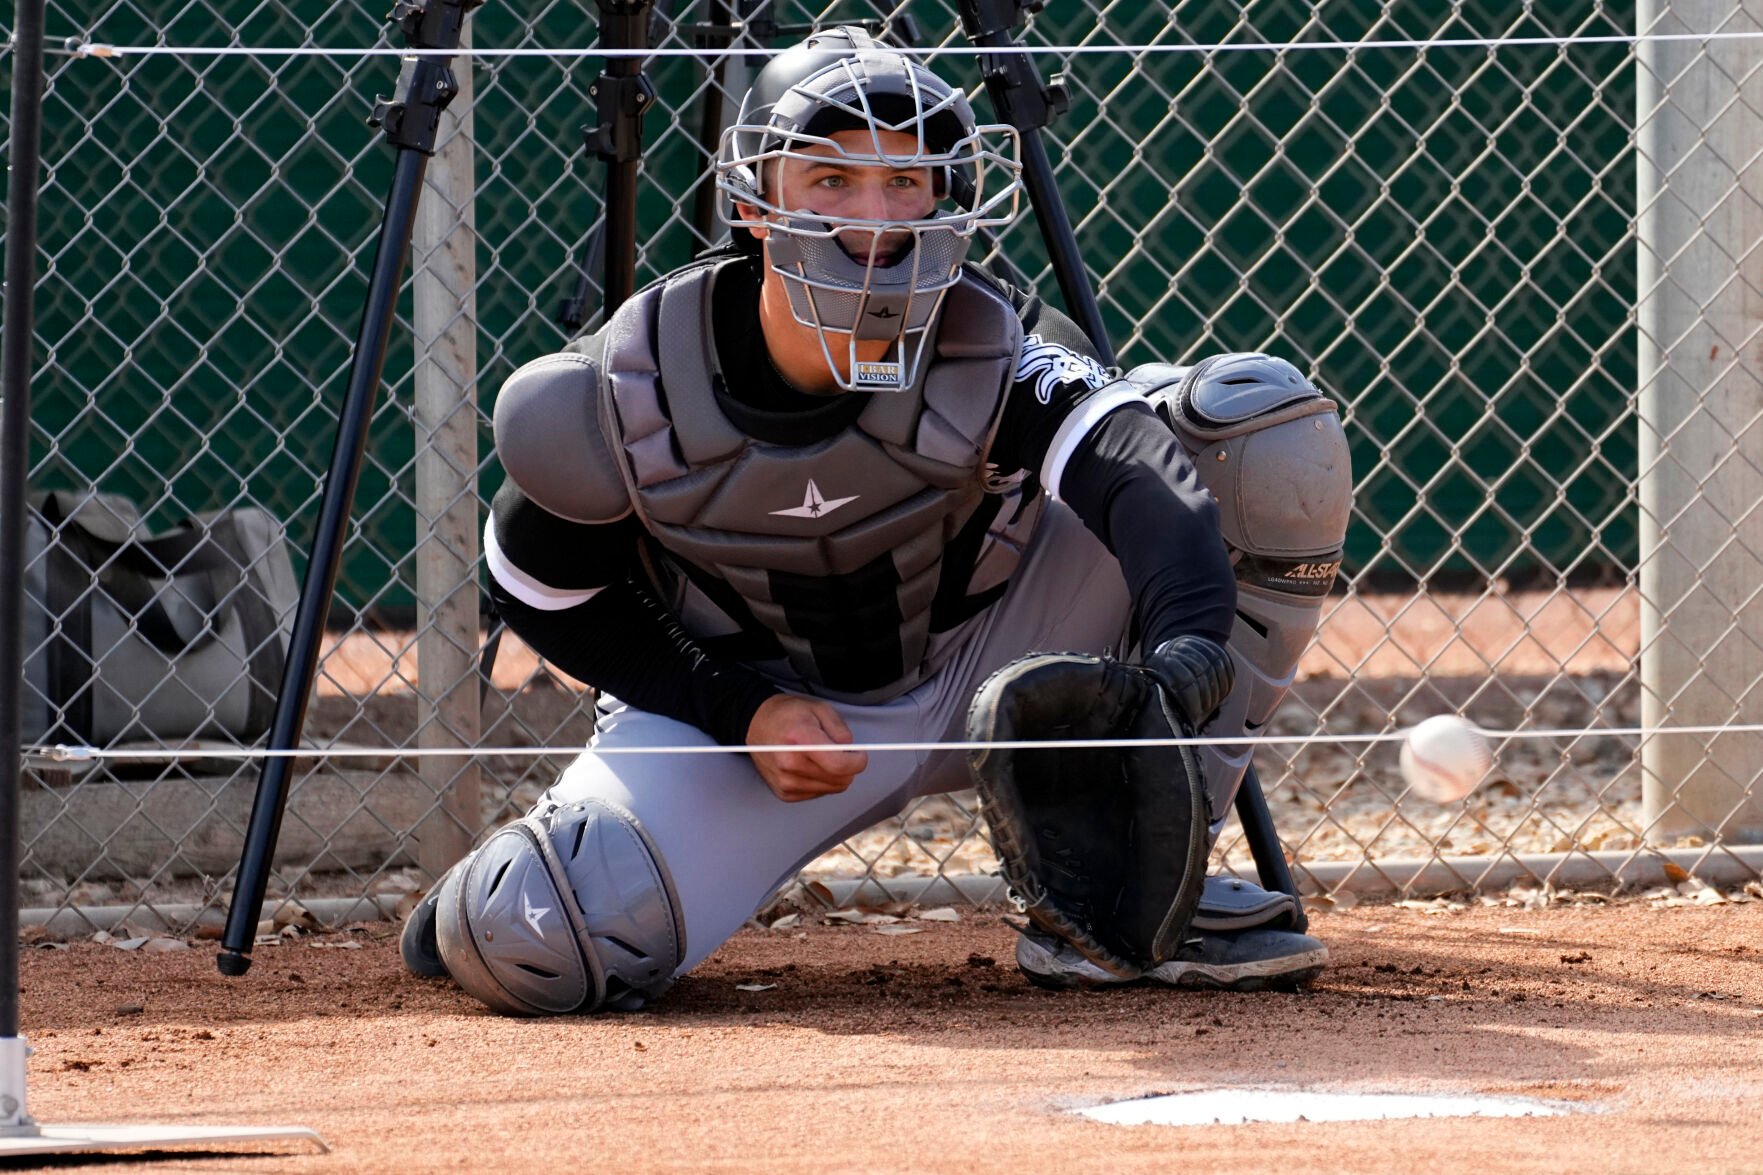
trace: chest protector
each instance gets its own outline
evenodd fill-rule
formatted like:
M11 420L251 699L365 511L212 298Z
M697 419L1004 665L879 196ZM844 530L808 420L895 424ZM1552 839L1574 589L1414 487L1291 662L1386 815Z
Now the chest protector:
M1003 589L1038 514L1039 501L1024 502L1020 486L988 497L985 459L1011 384L1023 328L1008 300L970 274L946 294L931 361L911 390L874 394L852 425L806 446L769 444L746 435L721 411L713 385L719 374L710 320L712 289L720 266L734 261L692 266L637 294L620 308L605 330L601 418L639 517L663 548L694 571L732 589L743 627L768 629L804 685L819 695L868 703L901 694L933 672L951 644L933 635L933 603L989 598ZM947 554L959 535L959 555Z

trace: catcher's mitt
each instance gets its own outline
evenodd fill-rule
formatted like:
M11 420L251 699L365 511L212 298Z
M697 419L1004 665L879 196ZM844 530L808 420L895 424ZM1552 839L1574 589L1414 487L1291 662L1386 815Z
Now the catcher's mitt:
M1007 883L1033 923L1068 942L1098 966L1126 980L1174 956L1186 936L1203 889L1210 813L1199 760L1190 746L1023 750L996 747L970 752L970 763ZM968 718L968 740L990 742L1180 737L1192 731L1151 670L1090 654L1032 654L999 669L977 691Z

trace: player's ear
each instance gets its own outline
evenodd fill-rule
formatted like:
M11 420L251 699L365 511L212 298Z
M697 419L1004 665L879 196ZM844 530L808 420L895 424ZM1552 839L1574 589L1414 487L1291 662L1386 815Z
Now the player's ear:
M763 240L767 233L762 215L756 207L752 205L737 202L733 205L737 214L743 222L743 227L747 229L755 239Z

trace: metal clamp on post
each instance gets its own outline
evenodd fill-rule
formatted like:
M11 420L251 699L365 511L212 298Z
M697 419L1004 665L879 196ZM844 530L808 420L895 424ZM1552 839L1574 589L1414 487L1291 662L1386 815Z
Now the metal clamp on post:
M640 159L642 151L641 130L642 118L654 104L657 96L647 76L625 77L603 74L589 90L590 96L595 98L596 125L583 128L584 143L589 151L607 163L616 164Z
M588 92L595 100L596 123L583 129L584 142L589 152L611 165L639 161L642 151L642 118L656 101L656 92L643 70L640 58L622 56L609 59ZM630 0L602 4L601 42L608 48L639 49L648 47L649 20L654 0Z
M982 77L999 118L1024 132L1039 131L1068 110L1069 98L1062 73L1043 84L1031 57L1025 53L981 55ZM1043 7L1042 0L977 0L960 5L963 30L971 42L982 47L1006 47L1013 44L1015 31L1027 14L1037 12Z
M367 124L383 129L389 142L396 148L416 150L432 157L436 148L441 114L459 88L451 67L451 57L426 54L403 58L400 73L391 98L378 96ZM465 14L482 0L399 0L386 19L401 29L408 49L455 49L459 46Z
M575 290L560 312L560 322L575 332L588 322L596 258L603 257L601 322L635 291L636 182L642 151L643 117L656 101L655 90L643 71L641 54L622 53L607 58L603 70L588 91L595 100L596 123L581 128L586 151L608 164L604 212L585 242ZM600 47L612 50L644 50L650 47L653 0L601 0Z

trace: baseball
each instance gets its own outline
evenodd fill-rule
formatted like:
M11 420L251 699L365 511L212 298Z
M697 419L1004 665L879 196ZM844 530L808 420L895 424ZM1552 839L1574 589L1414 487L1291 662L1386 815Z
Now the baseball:
M1399 761L1403 778L1414 792L1437 803L1446 804L1460 800L1475 789L1495 765L1495 757L1486 735L1478 727L1457 715L1440 715L1426 719L1410 730L1400 748Z

